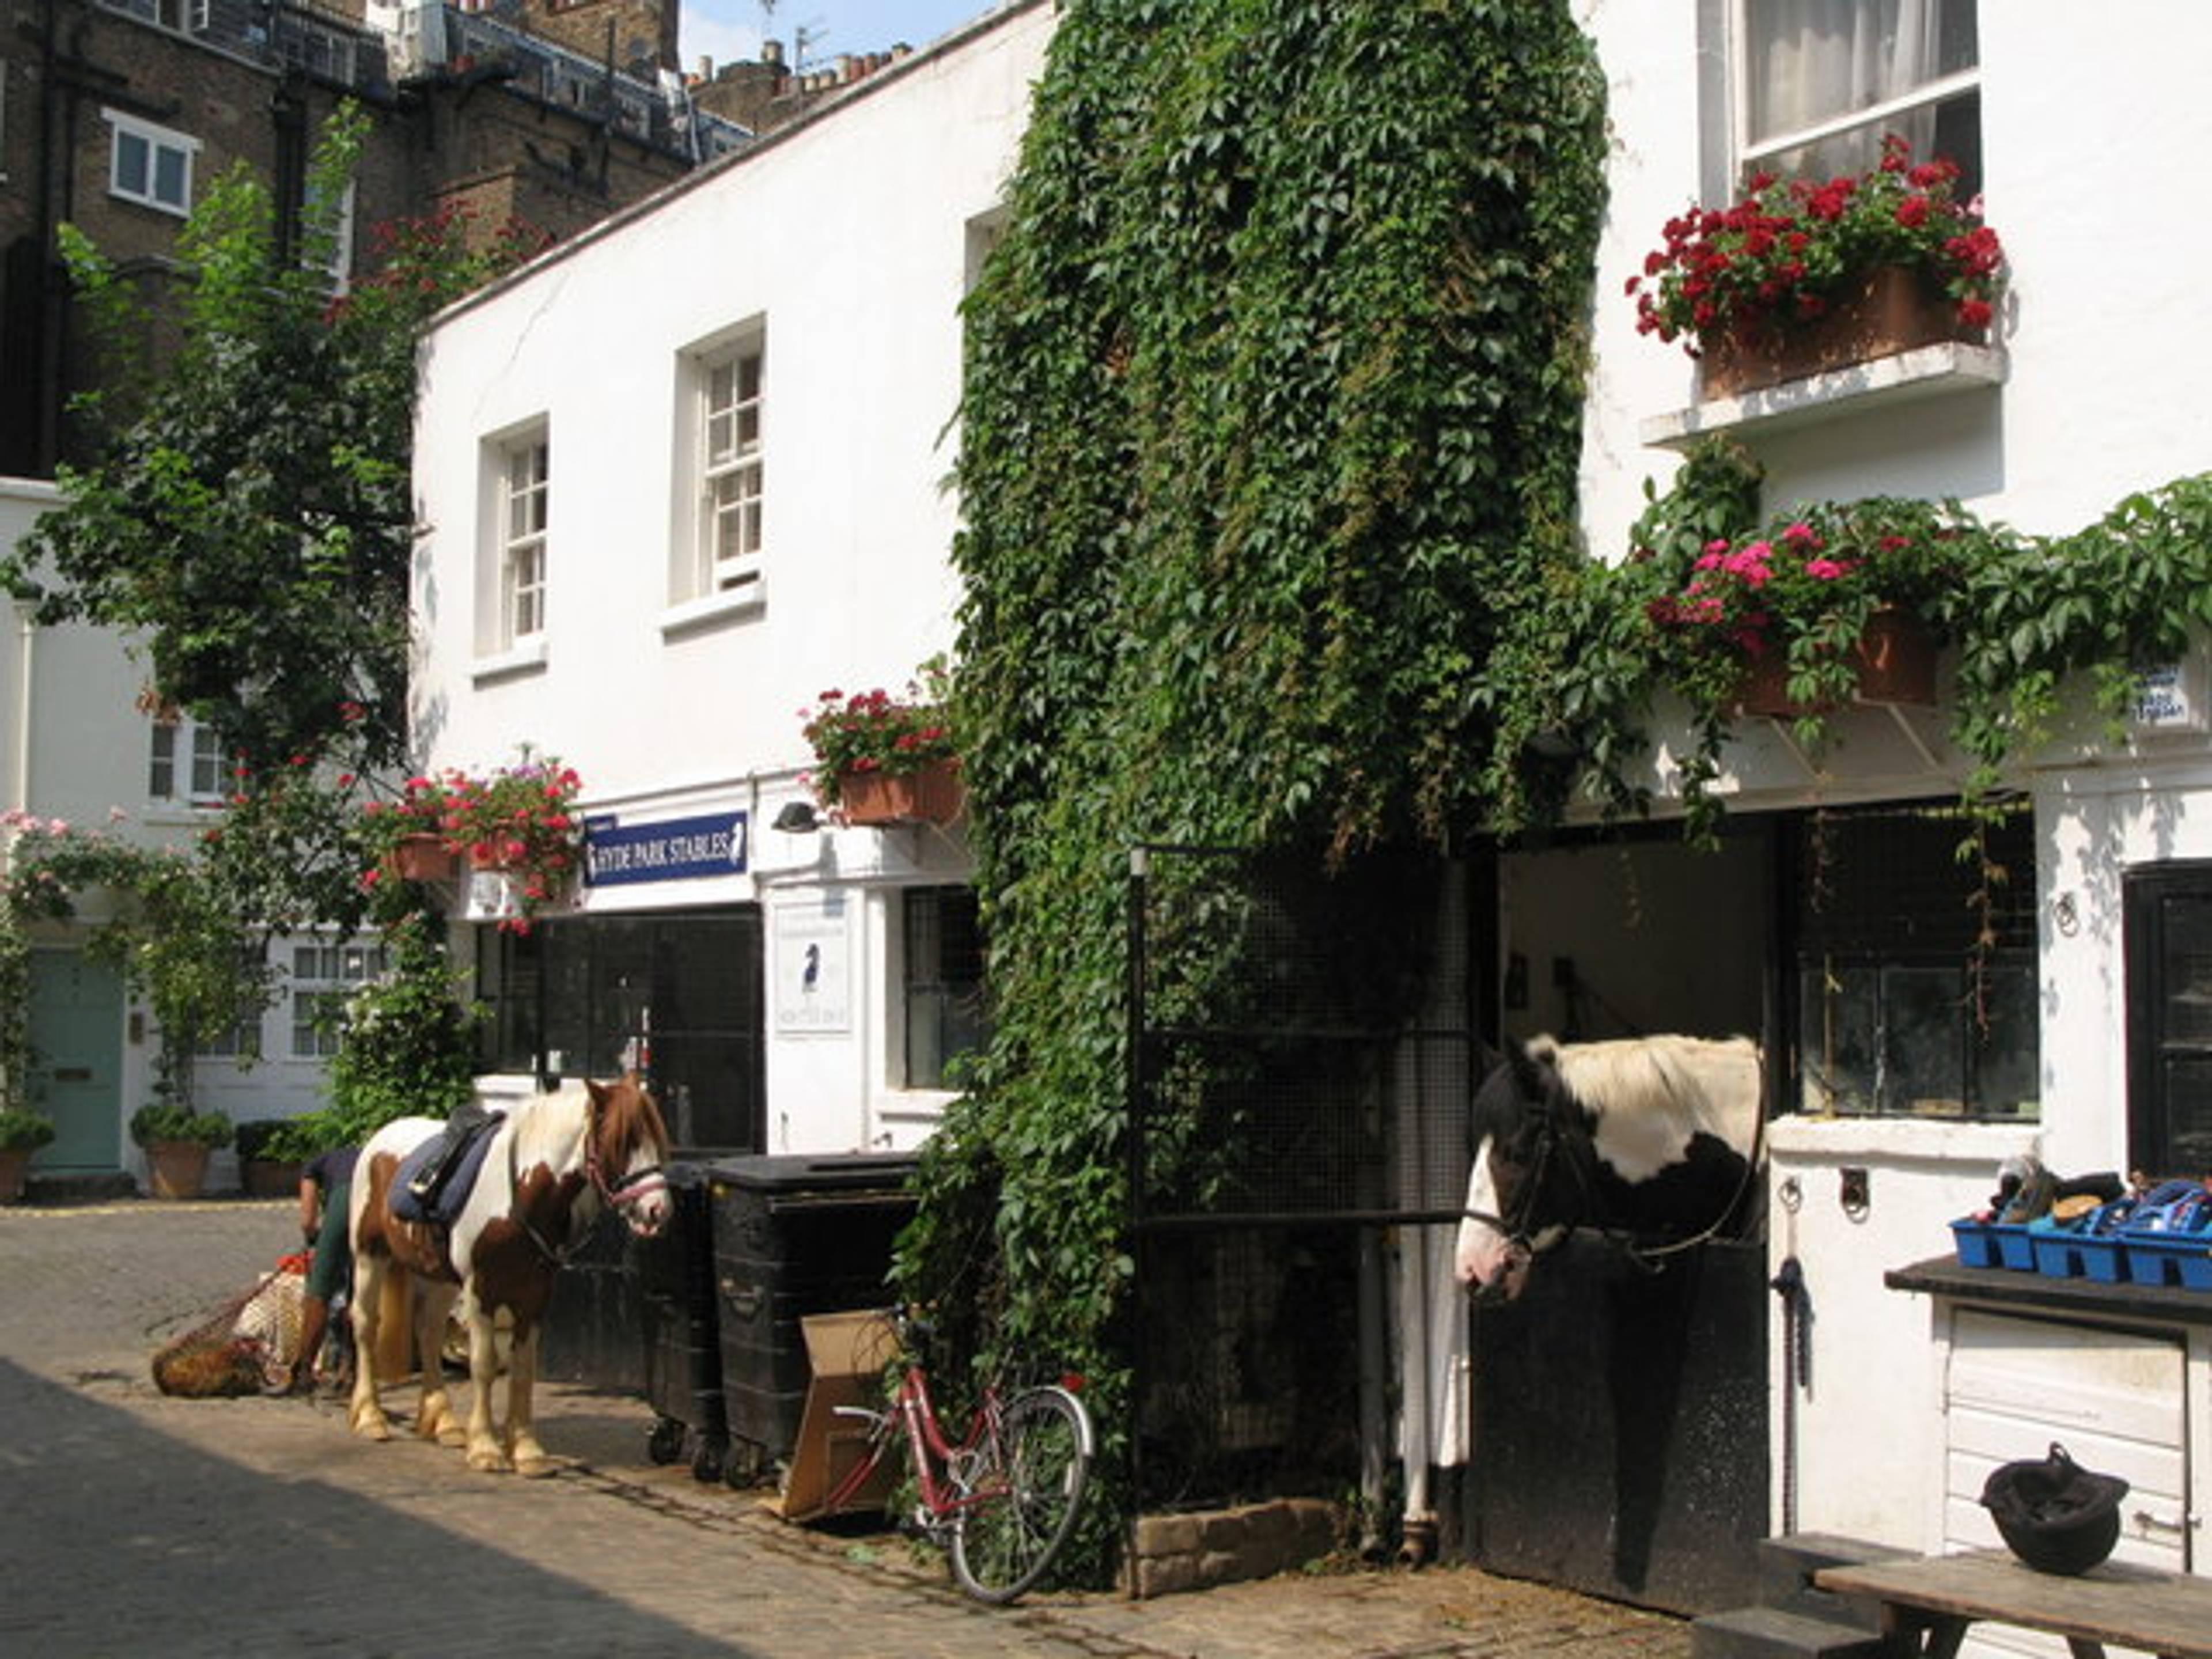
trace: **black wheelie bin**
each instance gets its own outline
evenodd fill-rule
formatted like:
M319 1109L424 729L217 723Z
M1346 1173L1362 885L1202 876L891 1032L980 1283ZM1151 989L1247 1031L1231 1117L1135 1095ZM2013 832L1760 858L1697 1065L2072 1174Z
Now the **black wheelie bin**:
M727 1476L732 1486L750 1486L789 1459L796 1445L810 1376L800 1320L812 1315L884 1306L894 1241L914 1212L913 1154L760 1155L719 1160L708 1166L723 1395L728 1433Z
M657 1237L630 1238L629 1257L642 1333L642 1389L656 1416L646 1448L652 1462L665 1464L675 1462L690 1448L692 1474L702 1481L723 1478L729 1437L724 1400L709 1182L704 1164L673 1162L665 1170L672 1206L668 1223Z

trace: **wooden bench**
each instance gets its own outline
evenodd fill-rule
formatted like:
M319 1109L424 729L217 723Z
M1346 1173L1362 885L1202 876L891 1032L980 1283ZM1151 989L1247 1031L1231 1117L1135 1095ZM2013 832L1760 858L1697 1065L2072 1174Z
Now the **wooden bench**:
M2102 1659L2107 1644L2156 1653L2162 1659L2212 1659L2212 1581L2108 1561L2079 1577L2047 1575L2027 1569L2004 1550L1991 1550L1937 1557L1907 1558L1822 1569L1814 1579L1820 1589L1880 1604L1884 1634L1907 1638L1906 1652L1952 1659L1971 1623L1986 1620L2063 1636L2076 1659Z

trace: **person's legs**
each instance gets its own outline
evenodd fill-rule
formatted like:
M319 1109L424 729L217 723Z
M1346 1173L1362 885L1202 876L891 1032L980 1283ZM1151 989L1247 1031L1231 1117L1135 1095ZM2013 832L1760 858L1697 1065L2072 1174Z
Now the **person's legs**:
M292 1391L305 1391L312 1387L323 1341L327 1331L330 1303L344 1286L350 1274L351 1255L349 1234L349 1183L336 1183L325 1197L320 1226L311 1257L303 1303L301 1347L290 1383Z

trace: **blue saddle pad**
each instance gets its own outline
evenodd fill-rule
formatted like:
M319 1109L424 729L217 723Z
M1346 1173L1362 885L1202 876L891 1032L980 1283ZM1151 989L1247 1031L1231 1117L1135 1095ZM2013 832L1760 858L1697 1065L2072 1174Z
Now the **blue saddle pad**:
M446 1143L443 1134L433 1137L401 1160L386 1200L392 1214L401 1220L449 1226L459 1216L471 1194L492 1141L492 1133L504 1119L496 1113L482 1124L471 1129L448 1180L433 1199L428 1211L411 1189L417 1176L436 1160Z

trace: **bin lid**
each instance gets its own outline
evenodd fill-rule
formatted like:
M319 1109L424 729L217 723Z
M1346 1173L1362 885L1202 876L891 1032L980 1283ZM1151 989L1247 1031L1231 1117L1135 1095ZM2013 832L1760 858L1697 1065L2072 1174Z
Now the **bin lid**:
M708 1177L714 1182L738 1188L779 1193L856 1189L902 1189L917 1168L919 1157L913 1153L763 1154L719 1159L708 1167Z

